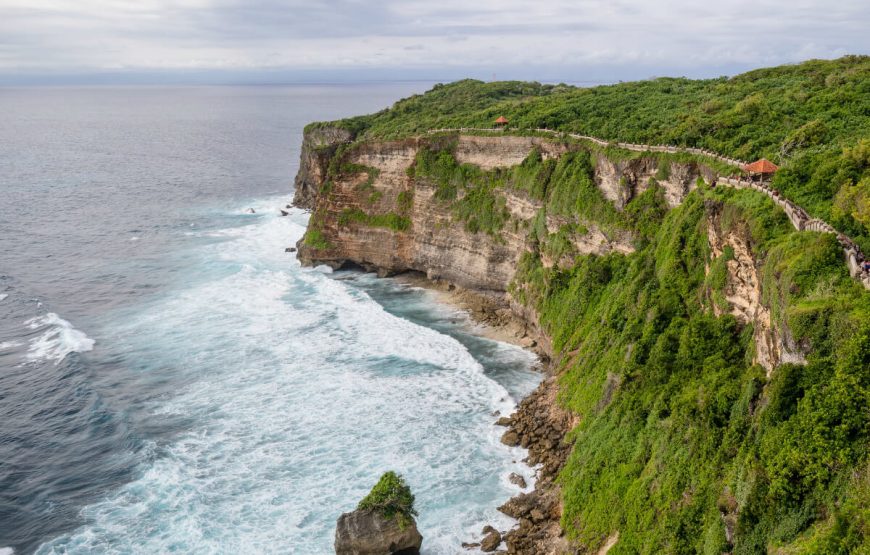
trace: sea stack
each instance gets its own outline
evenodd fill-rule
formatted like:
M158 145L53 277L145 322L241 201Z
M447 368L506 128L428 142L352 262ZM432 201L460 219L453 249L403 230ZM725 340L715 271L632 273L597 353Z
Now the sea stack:
M362 500L354 511L342 514L337 521L334 544L336 555L415 555L419 554L423 536L419 533L414 517L416 513L413 507L414 496L402 477L391 471L385 473L369 494Z

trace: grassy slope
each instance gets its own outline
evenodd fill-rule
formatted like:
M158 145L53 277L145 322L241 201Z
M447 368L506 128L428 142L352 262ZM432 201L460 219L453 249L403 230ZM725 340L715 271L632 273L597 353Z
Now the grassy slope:
M704 147L749 161L764 156L783 166L773 184L789 198L851 236L870 252L870 56L851 56L832 61L810 61L802 64L757 70L731 78L700 80L666 78L590 88L540 85L536 83L463 81L437 86L425 94L412 96L377 114L343 120L337 124L354 130L362 138L400 138L440 127L489 126L498 115L506 115L513 126L523 129L543 127L582 133L607 139L653 144L673 144Z
M570 537L593 550L617 530L620 539L610 553L767 553L870 553L870 394L870 294L848 277L838 245L829 235L793 231L782 213L765 197L752 191L698 188L681 206L669 211L656 186L632 201L623 213L615 212L590 185L591 163L583 152L545 163L534 153L518 168L488 172L457 164L445 149L421 152L414 169L416 177L435 181L440 201L454 203L455 214L471 230L495 233L507 222L492 190L502 187L522 188L546 205L529 229L537 249L524 255L512 293L537 309L562 358L561 401L582 418L571 436L576 445L562 475L565 528ZM731 79L700 81L665 79L584 90L513 83L460 82L402 102L387 112L340 122L366 138L404 135L440 126L483 125L502 112L520 126L544 125L624 140L702 145L742 157L787 155L776 186L859 239L867 239L866 202L870 146L867 142L870 58L853 58L757 71ZM721 210L723 225L749 237L763 280L763 292L776 326L788 326L797 341L811 348L807 366L781 365L768 380L763 369L752 364L752 331L729 316L714 317L711 303L722 301L724 260L711 260L705 226L710 210ZM568 269L544 268L540 256L571 260L570 235L591 222L614 231L632 229L638 250L630 255L576 256ZM571 216L569 228L550 235L542 223L546 213ZM456 201L458 189L479 193ZM733 529L733 546L726 540L726 523Z
M545 162L535 150L517 167L484 172L473 166L456 164L448 144L420 151L414 170L415 177L434 180L437 200L449 203L468 230L495 234L506 221L492 202L480 204L476 198L496 198L495 188L522 189L545 204L529 228L535 250L525 255L512 290L515 297L536 307L558 353L565 355L561 381L562 403L584 418L571 437L577 444L561 476L565 500L563 525L573 538L592 549L617 529L621 538L612 553L708 552L763 553L769 546L801 552L846 552L863 546L870 527L870 485L866 446L870 429L870 294L848 276L839 246L831 235L794 231L784 214L766 197L755 192L700 186L681 207L668 211L662 192L656 186L631 201L624 212L617 212L594 185L589 154L582 150ZM727 252L714 261L708 248L707 219L709 210L721 210L723 225L748 237L761 268L765 298L777 327L790 329L796 342L812 347L808 365L779 367L769 382L763 369L753 364L752 328L740 326L731 316L714 317L711 303L722 302ZM574 256L574 266L561 270L542 266L542 255L558 261L573 250L567 235L582 234L588 224L613 232L632 230L638 251L632 255ZM551 235L543 223L547 215L567 217L567 225ZM723 512L734 524L733 546L726 539ZM470 192L457 202L457 190Z
M543 268L536 254L527 254L515 285L538 310L558 352L566 354L561 380L562 402L583 419L571 435L576 445L561 476L564 499L563 524L571 537L592 549L617 530L620 540L610 553L763 553L773 547L804 553L845 553L870 547L870 476L866 449L870 427L870 294L848 277L837 245L830 236L793 232L784 217L769 201L748 191L694 191L683 205L669 212L648 209L657 203L637 197L647 218L635 220L650 240L634 255L579 256L574 267L563 271ZM768 382L762 368L752 365L751 329L739 326L732 316L713 316L704 265L711 261L706 238L706 212L711 204L721 206L725 224L752 236L754 253L763 263L764 287L778 324L788 323L797 341L814 347L807 366L781 365ZM726 540L724 514L736 522L732 547Z

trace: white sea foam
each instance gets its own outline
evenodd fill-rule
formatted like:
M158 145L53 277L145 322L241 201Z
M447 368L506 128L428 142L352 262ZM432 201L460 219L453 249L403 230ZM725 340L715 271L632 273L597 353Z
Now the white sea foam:
M0 555L14 555L14 550L11 548L7 547L3 547L1 548L0 549Z
M229 238L203 246L202 274L191 276L187 287L129 318L108 322L132 361L148 363L143 372L156 374L169 367L183 386L173 398L156 400L152 408L155 420L177 414L196 424L160 450L161 456L141 469L140 477L83 512L87 525L38 549L38 553L143 552L283 552L304 555L331 552L334 523L340 513L352 509L385 469L393 469L405 474L417 497L425 554L456 553L460 542L477 536L486 522L505 530L513 522L494 509L517 490L506 479L511 471L531 476L529 469L513 462L525 456L522 450L501 445L491 412L509 413L514 404L506 388L487 377L480 364L458 340L390 314L362 290L316 271L304 269L282 249L298 240L304 230L304 215L294 214L288 217L265 217L253 224L226 230Z
M0 293L0 301L2 301L6 299L9 295L5 293ZM0 551L0 555L3 555L2 551Z
M5 342L0 342L0 352L13 349L17 347L21 346L21 343L16 341L9 341Z
M41 330L40 335L30 341L27 359L33 361L52 360L57 363L64 359L68 354L75 352L83 352L92 350L95 342L84 333L74 328L71 324L54 313L50 313L29 320L25 323L30 329Z

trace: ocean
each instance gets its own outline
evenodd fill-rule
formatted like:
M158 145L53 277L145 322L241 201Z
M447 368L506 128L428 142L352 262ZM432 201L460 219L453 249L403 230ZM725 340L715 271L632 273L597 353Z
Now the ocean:
M512 471L531 478L533 471L522 464L523 451L500 444L495 414L506 414L540 381L532 354L485 338L465 313L443 303L431 292L369 274L302 267L286 249L302 236L309 215L294 208L286 218L278 212L290 202L305 123L371 112L430 87L426 82L373 84L235 87L0 88L0 491L0 553L331 553L335 519L353 508L386 469L403 473L416 496L425 554L456 553L460 542L479 537L482 525L511 526L495 507L520 491L507 480Z

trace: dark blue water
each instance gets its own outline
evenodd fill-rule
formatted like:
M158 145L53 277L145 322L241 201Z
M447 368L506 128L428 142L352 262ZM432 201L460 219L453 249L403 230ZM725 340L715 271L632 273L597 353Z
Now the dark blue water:
M371 276L304 269L282 249L302 236L308 216L298 211L283 219L277 212L291 197L303 127L307 122L375 111L406 95L427 88L423 83L354 86L0 89L0 483L0 546L19 553L242 552L328 553L335 517L351 507L385 468L403 471L416 491L429 553L450 553L486 521L499 519L493 508L513 492L506 478L521 455L499 445L491 411L506 410L536 382L528 354L475 336L464 316L436 303L428 293Z

